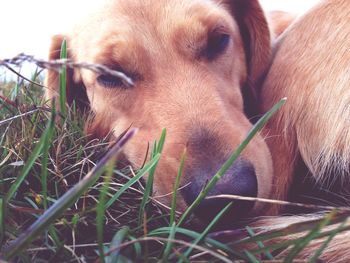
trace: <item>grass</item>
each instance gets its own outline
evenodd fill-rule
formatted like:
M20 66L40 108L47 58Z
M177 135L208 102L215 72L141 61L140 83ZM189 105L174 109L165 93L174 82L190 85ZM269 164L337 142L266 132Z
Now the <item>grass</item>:
M176 212L176 197L186 160L185 150L180 163L170 210L164 208L152 199L153 180L166 138L166 130L160 131L160 139L152 145L150 161L137 171L115 158L136 131L132 129L112 147L105 140L91 140L84 135L83 126L87 116L77 110L66 107L62 114L45 107L41 87L18 80L0 84L0 146L0 234L1 258L15 262L132 262L136 261L155 262L191 262L195 261L230 262L237 260L248 262L259 262L263 259L267 261L293 262L304 248L313 241L323 238L318 250L310 257L310 262L316 262L331 240L340 232L348 230L348 226L344 223L349 216L349 212L335 210L318 219L293 224L285 228L270 231L260 234L255 234L255 230L247 226L247 232L232 230L229 241L222 242L220 236L227 237L227 233L210 233L230 206L225 207L202 231L195 231L191 226L192 211L206 195L244 149L249 142L272 115L284 102L283 100L257 123L239 147L203 190L191 207L180 216ZM61 90L64 90L66 79L64 72L61 72ZM280 242L271 242L274 238L289 237ZM40 82L39 76L35 73L31 80ZM336 225L332 230L324 228L330 225ZM61 54L65 57L65 48L63 44ZM142 179L148 173L147 183ZM59 101L61 107L65 104ZM284 256L280 256L285 249Z

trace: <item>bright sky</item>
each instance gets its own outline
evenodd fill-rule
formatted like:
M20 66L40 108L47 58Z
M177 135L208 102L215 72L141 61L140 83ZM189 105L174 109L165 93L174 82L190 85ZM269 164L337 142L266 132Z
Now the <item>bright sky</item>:
M0 58L9 58L14 56L21 52L43 58L47 58L48 47L50 40L50 36L67 31L75 20L78 19L94 6L100 3L100 0L7 0L1 0L1 6L0 21L1 29L0 52ZM268 10L284 10L296 13L306 10L319 0L260 0L264 7Z

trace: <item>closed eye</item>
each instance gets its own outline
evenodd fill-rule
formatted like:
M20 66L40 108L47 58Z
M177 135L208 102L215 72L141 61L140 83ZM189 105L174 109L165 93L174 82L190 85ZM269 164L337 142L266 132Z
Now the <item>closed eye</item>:
M98 83L106 88L115 88L122 87L124 86L123 81L119 78L115 76L102 74L97 77L97 81Z
M97 83L106 88L112 89L113 88L128 88L133 86L133 84L131 84L120 77L114 75L106 74L102 74L97 77ZM127 73L118 66L119 67L109 67L109 68L117 71L121 73L122 73L133 82L141 79L140 75L136 73Z
M203 55L209 60L213 60L225 51L229 44L231 39L230 35L226 33L216 32L215 31L211 33L208 36L207 44Z

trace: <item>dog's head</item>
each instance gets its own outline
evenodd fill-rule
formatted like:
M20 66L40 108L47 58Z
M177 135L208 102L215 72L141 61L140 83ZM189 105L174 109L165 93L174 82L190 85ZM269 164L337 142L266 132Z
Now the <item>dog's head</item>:
M187 152L182 185L186 185L178 196L178 209L183 211L195 198L230 155L243 140L252 126L245 113L245 105L248 110L255 105L245 103L242 94L250 94L250 86L255 85L266 69L270 53L270 35L263 13L257 0L109 0L105 6L90 16L68 36L69 56L76 61L102 64L125 73L135 81L134 87L126 87L119 79L83 69L70 70L67 90L68 100L87 100L96 118L89 130L102 137L111 130L116 138L131 126L140 128L138 134L124 149L124 154L133 166L138 167L144 162L147 145L159 137L162 128L167 128L167 137L161 160L158 165L154 183L154 193L167 203L171 201L171 194L179 166L181 155L186 147ZM231 194L258 197L268 197L271 191L272 165L268 149L261 136L256 136L240 157L209 194ZM206 200L196 212L202 218L210 218L221 209L228 200ZM231 212L233 216L241 216L248 212L255 212L261 209L261 204L236 202ZM57 73L49 72L46 84L55 90L48 91L48 98L57 97ZM58 59L62 36L56 36L51 47L50 59Z

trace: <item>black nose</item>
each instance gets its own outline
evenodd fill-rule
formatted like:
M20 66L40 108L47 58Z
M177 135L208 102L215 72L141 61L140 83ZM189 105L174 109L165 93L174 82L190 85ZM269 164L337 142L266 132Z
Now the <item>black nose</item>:
M257 197L258 186L257 179L254 167L251 162L242 158L238 158L235 162L219 181L216 185L208 194L208 196L223 195L237 195L251 197ZM227 204L233 201L233 205L225 218L228 220L233 220L236 218L244 217L252 208L255 202L227 199L217 199L206 199L202 201L195 211L196 216L203 221L209 221L215 217ZM216 171L211 168L209 169L198 169L197 171L193 171L189 176L190 184L182 190L182 194L186 202L191 205L198 195L212 177Z

